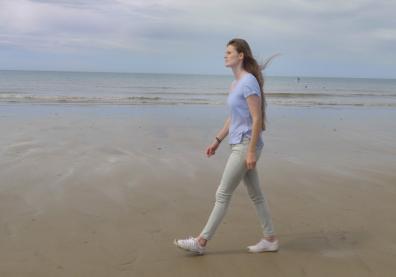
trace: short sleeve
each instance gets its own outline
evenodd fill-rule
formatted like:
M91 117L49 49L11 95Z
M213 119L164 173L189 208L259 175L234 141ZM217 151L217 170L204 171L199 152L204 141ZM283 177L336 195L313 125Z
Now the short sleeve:
M252 95L262 96L261 95L261 93L259 85L256 79L254 77L244 84L242 89L244 97L246 98Z

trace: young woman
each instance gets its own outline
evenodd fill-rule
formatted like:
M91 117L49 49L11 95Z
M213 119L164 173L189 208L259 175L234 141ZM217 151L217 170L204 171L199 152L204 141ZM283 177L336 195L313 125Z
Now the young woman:
M227 102L229 109L229 116L225 122L224 126L217 134L212 144L207 147L206 152L208 157L214 155L222 140L228 135L231 152L225 167L221 181L216 193L216 202L205 227L198 236L174 241L175 245L183 249L200 254L204 254L207 242L211 239L225 214L233 193L242 179L245 183L250 197L254 203L259 217L263 232L263 237L256 245L248 246L248 250L253 253L279 250L279 244L274 232L272 222L265 198L261 190L257 171L255 167L260 156L263 145L262 132L265 128L265 99L263 89L263 79L262 72L269 60L261 67L254 58L250 47L244 39L232 39L227 45L225 56L225 66L232 69L235 79L232 83Z

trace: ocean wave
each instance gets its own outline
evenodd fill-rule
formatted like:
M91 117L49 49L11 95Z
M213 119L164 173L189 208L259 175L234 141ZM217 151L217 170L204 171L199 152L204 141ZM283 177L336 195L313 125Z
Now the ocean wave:
M157 97L137 96L115 97L99 97L95 96L91 97L75 96L53 96L33 95L11 94L0 94L0 102L15 103L52 103L54 104L59 103L82 104L128 104L130 105L147 104L209 104L210 100L203 98L190 98L186 99L184 98L178 99L164 98L156 96Z
M300 92L265 92L265 96L275 98L275 97L282 98L314 98L337 97L396 97L396 93L342 93L344 94L336 93L326 93L318 92L316 93L312 92L308 93ZM168 95L172 96L176 95L191 96L201 96L199 95L208 96L226 96L230 93L224 92L213 92L209 93L201 92L145 92L144 95Z
M328 92L323 92L319 91L315 92L296 92L272 91L264 93L268 97L291 98L305 98L340 97L396 97L396 92L391 92L387 93L381 92L362 92L356 93L351 91L344 93ZM230 93L226 92L195 92L191 91L187 92L179 92L171 91L173 92L153 91L145 91L140 93L133 92L129 93L133 96L128 96L126 92L123 97L129 97L133 98L144 97L150 98L152 96L141 96L144 95L155 95L159 97L164 96L226 96ZM40 95L35 95L27 92L21 91L0 91L0 97L18 97L18 95L29 95L35 97L43 97ZM57 96L47 96L50 97L79 97L83 98L86 96L75 96L59 95Z
M396 93L388 93L390 94L382 93L347 93L343 94L337 93L302 93L298 92L294 93L282 92L269 92L264 94L269 97L280 98L321 98L348 97L396 97Z
M185 105L191 104L206 105L225 105L227 97L211 97L217 94L178 94L158 96L159 95L145 96L72 96L59 95L55 96L26 94L18 93L2 92L0 95L0 103L21 103L44 104L104 104L127 105L142 105L146 104L159 105L176 105L180 104ZM389 100L388 95L384 97L370 98L366 98L361 96L324 94L306 93L268 93L267 102L271 104L290 106L339 106L396 107L396 99ZM395 95L390 97L396 97Z

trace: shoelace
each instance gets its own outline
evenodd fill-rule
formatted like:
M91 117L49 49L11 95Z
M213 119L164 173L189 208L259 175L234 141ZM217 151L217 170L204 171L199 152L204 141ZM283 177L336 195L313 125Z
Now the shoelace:
M195 239L191 236L187 238L188 239L181 240L181 244L185 246L185 247L192 248L198 248L198 245Z
M273 246L273 243L274 245L276 241L271 242L263 239L264 240L260 240L256 245L252 246L252 248L259 248L268 249Z

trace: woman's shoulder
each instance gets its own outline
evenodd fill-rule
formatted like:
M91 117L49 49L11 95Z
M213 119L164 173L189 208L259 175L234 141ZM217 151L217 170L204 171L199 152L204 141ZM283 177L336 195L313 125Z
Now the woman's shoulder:
M259 84L255 76L251 73L247 73L243 81L244 88L245 87L253 88L255 89L259 89Z
M256 78L252 73L248 72L245 77L244 80L245 82L252 83L258 83L257 79Z

